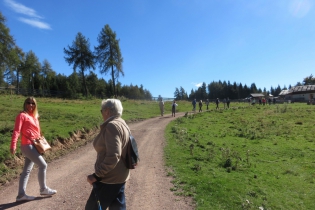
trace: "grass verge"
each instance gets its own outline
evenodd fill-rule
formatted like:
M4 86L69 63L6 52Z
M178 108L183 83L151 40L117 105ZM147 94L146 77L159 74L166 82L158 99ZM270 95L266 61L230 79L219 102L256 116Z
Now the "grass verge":
M233 108L226 110L213 110L199 114L189 114L169 124L166 131L167 145L165 149L166 164L173 170L168 174L174 177L174 186L171 190L180 195L192 196L197 204L197 209L306 209L315 209L315 195L314 191L315 183L315 170L314 151L315 141L313 137L315 132L314 121L315 107L302 104L284 104L268 106L244 106L236 104Z

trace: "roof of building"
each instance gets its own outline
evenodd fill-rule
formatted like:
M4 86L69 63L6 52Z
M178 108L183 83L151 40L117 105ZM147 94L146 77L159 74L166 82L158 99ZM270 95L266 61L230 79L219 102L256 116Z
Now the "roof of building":
M279 96L281 96L289 94L289 90L282 90L279 94Z
M250 95L255 98L258 97L265 97L265 95L261 93L251 93Z
M292 87L288 90L282 90L279 95L297 94L310 93L315 93L315 85L306 85L302 86L296 86Z

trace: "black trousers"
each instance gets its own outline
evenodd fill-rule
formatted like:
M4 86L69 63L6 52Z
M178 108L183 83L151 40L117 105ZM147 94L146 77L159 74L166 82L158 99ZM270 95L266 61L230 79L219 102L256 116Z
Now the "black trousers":
M96 186L92 191L88 200L85 207L85 210L98 210L98 203L97 196L98 198L101 206L103 210L106 210L109 206L109 210L126 210L126 204L124 191L125 187L125 183L119 184L107 184L99 182L96 182L95 185Z

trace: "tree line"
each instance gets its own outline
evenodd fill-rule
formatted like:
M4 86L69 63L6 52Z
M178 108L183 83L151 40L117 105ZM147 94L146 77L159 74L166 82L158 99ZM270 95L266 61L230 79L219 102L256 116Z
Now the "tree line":
M232 85L230 82L223 81L223 82L219 80L218 82L213 81L207 85L204 81L198 89L194 90L192 89L189 96L183 87L177 88L175 89L174 96L176 100L189 100L198 99L204 100L208 99L213 100L217 98L221 99L226 98L233 100L243 99L248 97L252 93L263 93L266 97L270 94L277 97L282 90L290 89L293 86L289 85L288 89L285 85L282 89L279 85L276 88L272 87L268 90L255 87L257 86L253 83L249 86L234 82ZM312 74L309 76L304 78L302 84L301 82L297 82L296 86L305 85L315 85L315 79Z
M16 45L15 41L10 33L10 29L5 24L6 20L0 11L0 87L14 87L17 93L24 92L22 93L32 94L36 93L45 96L53 96L57 93L58 97L76 98L94 96L105 98L110 97L123 96L130 99L152 99L151 93L142 86L132 85L122 85L118 80L120 75L124 76L123 65L122 67L123 59L119 44L119 39L116 38L116 34L107 24L102 28L97 38L98 45L94 47L94 52L90 48L89 39L84 36L81 32L78 32L72 44L63 49L65 62L73 66L74 72L68 76L56 73L47 59L41 62L33 51L25 52ZM176 100L209 99L221 98L240 99L248 97L250 93L262 93L267 96L270 94L277 96L285 87L281 89L279 85L275 88L271 87L269 90L257 88L254 82L249 86L234 82L232 85L229 81L217 82L214 81L207 85L205 82L196 90L192 89L189 95L182 87L175 89L174 96ZM308 85L315 84L315 78L311 75L303 79L302 83L298 82L297 85ZM94 71L98 67L101 74L110 74L111 78L107 81L98 78Z
M55 96L57 92L58 97L77 98L94 96L103 98L112 97L123 96L130 99L152 99L152 94L141 85L123 85L118 81L119 75L124 76L123 65L123 59L119 44L119 39L116 38L116 34L107 23L101 30L97 38L98 45L94 47L94 52L90 48L90 41L79 31L72 43L63 49L65 62L72 66L74 71L71 75L67 76L55 72L47 59L41 62L33 51L25 52L17 46L14 39L5 23L6 19L0 11L0 87L7 87L14 88L18 94L22 93L32 94L36 93L47 97ZM110 74L111 79L107 81L102 78L98 78L94 71L98 67L101 74Z

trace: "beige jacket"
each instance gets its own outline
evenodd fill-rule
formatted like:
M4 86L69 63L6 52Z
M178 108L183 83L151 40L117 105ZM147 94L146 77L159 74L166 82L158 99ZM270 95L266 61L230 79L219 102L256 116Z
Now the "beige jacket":
M95 164L95 173L97 176L102 178L102 183L113 184L123 183L127 181L130 175L129 171L126 167L121 157L122 155L125 156L127 147L126 146L129 139L129 132L127 128L123 124L127 125L122 118L118 117L114 117L109 119L103 123L100 127L101 129L99 134L95 138L93 142L93 146L97 153L97 158Z

